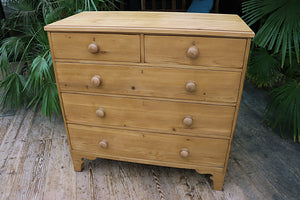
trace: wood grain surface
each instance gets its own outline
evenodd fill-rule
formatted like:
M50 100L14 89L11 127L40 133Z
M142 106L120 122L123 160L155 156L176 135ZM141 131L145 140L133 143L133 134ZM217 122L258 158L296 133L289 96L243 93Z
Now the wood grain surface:
M193 35L205 35L218 36L239 37L246 38L255 36L252 30L243 21L238 15L218 14L185 13L173 12L136 12L132 11L128 12L121 11L121 12L116 11L114 12L109 11L107 12L102 11L100 12L83 12L60 21L50 24L45 27L46 31L91 32L104 32L133 33L142 33L146 34L150 33L161 34L166 34L170 35L174 34Z
M67 122L92 124L98 126L115 126L125 128L134 128L154 130L164 132L169 132L176 134L204 135L208 136L213 135L230 137L233 120L233 114L235 110L235 107L227 106L222 106L180 102L175 102L163 100L153 100L141 98L130 98L122 96L100 95L89 95L66 93L62 93L62 98L64 105ZM183 123L183 118L188 115L193 116L193 125L189 127L185 127ZM105 111L105 117L101 118L97 117L96 112L97 108L103 108Z
M140 46L139 35L132 35L110 34L102 34L80 33L51 33L52 47L54 55L54 58L66 58L78 60L81 59L91 60L110 61L115 61L122 62L120 61L131 62L140 62ZM93 43L96 43L99 48L99 53L90 53L88 50L88 46Z
M96 93L116 94L159 97L195 100L209 102L223 102L234 103L237 101L237 97L241 73L239 72L199 70L177 68L155 67L132 66L124 65L85 64L81 63L62 63L58 62L56 65L56 72L59 85L61 91L76 91ZM99 75L101 78L101 85L95 87L91 84L91 80L94 75ZM192 81L196 83L196 88L194 92L188 92L185 87L188 81Z
M161 161L170 165L174 163L179 163L184 164L186 168L196 168L194 167L200 165L222 168L224 165L225 157L228 147L228 140L222 139L215 139L196 137L192 137L173 135L135 131L129 131L116 129L77 125L73 124L68 124L72 148L78 151L91 153L99 157L110 158L114 157L120 160L132 160L149 163L152 161ZM180 151L184 148L188 149L189 153L188 157L184 158L180 156ZM102 148L98 145L104 138L107 142L107 148Z
M225 67L238 68L242 68L244 58L246 39L219 38L209 37L200 37L166 36L161 36L145 35L145 63L171 63L192 65L211 66ZM199 51L199 55L195 58L189 58L187 55L187 50L192 46L196 46Z

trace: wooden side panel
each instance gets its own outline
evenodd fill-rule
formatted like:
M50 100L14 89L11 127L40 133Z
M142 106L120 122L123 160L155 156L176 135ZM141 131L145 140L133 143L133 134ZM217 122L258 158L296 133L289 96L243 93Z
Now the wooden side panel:
M246 40L244 39L223 38L201 37L194 37L172 36L157 36L145 35L145 63L168 63L185 64L192 65L213 66L224 67L241 68L243 64L243 57L245 50ZM190 58L186 55L188 49L192 46L196 46L199 51L199 56L196 58Z
M53 65L55 76L55 80L57 85L58 95L59 97L61 110L63 118L66 131L66 133L68 140L69 148L71 147L69 135L66 123L66 118L64 105L63 103L59 81L57 71L55 59L53 55L54 55L53 39L52 37L53 33L49 32L47 33L51 52L52 57Z
M76 125L70 124L68 125L70 132L72 145L72 149L79 150L85 152L90 152L99 156L99 157L110 158L110 156L123 157L128 157L136 159L137 163L143 160L150 160L167 162L172 163L182 163L187 165L187 168L194 168L188 165L201 165L219 167L223 167L226 153L228 146L228 140L203 138L199 137L191 137L175 135L168 135L164 134L122 130ZM188 149L189 153L188 157L184 158L180 157L180 152L183 148ZM99 143L104 140L106 140L108 145L107 148L100 148Z
M205 101L221 102L236 103L239 85L241 73L240 72L218 71L200 70L173 68L144 67L140 66L128 66L89 64L71 63L56 63L56 73L58 77L59 84L62 91L76 91L98 93L133 95L159 97ZM96 75L99 75L103 81L99 87L93 87L91 83L91 78ZM186 90L186 85L188 81L193 81L196 85L196 89L193 93Z
M241 78L240 82L240 86L238 94L238 100L236 108L234 115L234 118L232 126L232 132L230 138L230 144L226 158L224 171L228 170L227 169L229 156L230 154L231 146L233 138L233 136L236 126L239 109L241 101L243 89L245 78L247 66L250 49L251 43L251 39L247 39L247 42L245 48L245 53L243 59L244 57L243 65L243 69Z
M130 98L119 96L97 95L99 96L63 93L62 98L65 106L66 120L69 122L80 123L84 123L101 126L113 126L135 128L149 129L157 131L165 131L175 133L187 133L197 135L203 134L207 135L230 136L234 111L236 107L226 106L208 105L202 104L179 102L174 101L174 102L162 100L152 100L141 98ZM183 119L187 116L192 116L193 122L191 126L187 128L183 123ZM96 115L96 111L100 108L104 109L105 113L104 117L100 118Z
M110 34L101 34L79 33L51 33L52 39L52 46L55 59L56 58L82 59L107 61L132 62L140 62L140 40L139 35ZM99 50L98 53L90 53L88 50L88 46L93 43L96 44Z

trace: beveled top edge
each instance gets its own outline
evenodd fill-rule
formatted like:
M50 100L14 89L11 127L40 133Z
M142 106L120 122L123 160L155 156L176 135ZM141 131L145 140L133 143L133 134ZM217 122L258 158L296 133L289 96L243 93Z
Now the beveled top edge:
M254 33L238 15L226 14L209 14L197 13L175 12L152 12L130 11L102 11L98 12L83 12L53 23L44 27L45 31L74 32L112 32L125 33L164 34L203 35L222 36L235 37L250 38L254 37Z

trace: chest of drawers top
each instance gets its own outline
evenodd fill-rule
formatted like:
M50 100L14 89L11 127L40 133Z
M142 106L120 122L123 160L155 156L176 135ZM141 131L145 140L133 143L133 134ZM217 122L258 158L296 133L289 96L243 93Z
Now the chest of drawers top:
M242 38L251 38L255 35L250 28L246 25L240 17L236 15L220 14L181 13L173 12L136 12L132 11L128 12L122 11L118 12L103 11L99 12L83 12L78 14L46 26L45 31L70 32L102 32L133 33L156 34L179 35L211 36L231 37Z

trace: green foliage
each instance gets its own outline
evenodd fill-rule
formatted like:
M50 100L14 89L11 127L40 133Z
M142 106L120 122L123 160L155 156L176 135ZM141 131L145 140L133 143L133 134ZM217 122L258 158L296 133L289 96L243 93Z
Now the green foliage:
M4 91L2 96L0 99L1 102L4 107L17 107L21 106L24 101L26 101L26 98L24 98L24 94L26 93L25 88L25 84L26 82L23 76L17 73L10 73L9 75L5 77L3 81L1 81L0 86L0 90L3 89L4 89Z
M296 141L298 136L298 140L300 143L300 83L295 80L292 80L287 82L281 86L272 90L271 94L272 98L267 108L267 112L265 116L265 121L269 116L269 123L274 129L276 126L280 126L282 136L284 136L283 134L286 129L293 130L294 134L294 141Z
M269 87L273 86L276 82L278 82L281 76L280 67L280 63L273 57L268 53L266 49L262 48L254 48L251 52L251 54L249 60L247 72L247 76L249 80L256 83L258 87Z
M10 65L10 63L8 59L7 53L5 49L3 49L2 51L1 49L0 62L0 70L2 75L7 75L8 73L8 69Z
M300 36L300 0L276 0L278 1L270 0L250 0L243 3L243 11L247 14L245 14L244 18L249 25L252 25L260 20L264 20L253 41L261 47L267 48L277 54L281 49L281 64L283 67L285 60L287 51L289 52L289 56L290 64L292 61L292 52L295 51L296 53L297 61L300 62L299 46Z
M42 113L45 115L49 116L49 117L51 121L52 112L54 112L59 115L60 109L59 97L58 96L56 84L53 82L49 82L47 83L43 84L39 91L29 103L28 106L34 105L34 109L37 106L40 101L42 101Z
M120 1L102 0L12 0L8 0L7 2L12 12L7 20L1 20L1 34L12 33L13 36L3 39L0 43L0 72L4 80L0 80L0 89L4 90L0 99L0 103L4 107L18 108L24 105L37 107L41 102L43 114L47 115L50 119L53 113L60 114L60 109L59 100L54 75L53 66L47 34L42 28L48 24L64 18L82 11L89 11L108 10L113 7L117 8L114 2Z
M11 37L4 39L1 44L0 51L6 54L5 56L12 59L15 63L20 55L22 55L22 51L24 50L24 44L22 39L24 39L21 37Z
M300 0L280 0L276 1L270 0L249 0L243 3L244 18L249 25L256 23L260 26L254 38L248 65L247 75L248 79L255 83L258 87L271 87L272 90L270 94L271 99L267 107L264 119L274 128L279 126L282 136L288 131L293 132L294 141L298 140L300 143L300 56L299 52L300 30Z
M26 86L26 88L32 88L34 93L38 93L40 88L47 82L54 82L54 75L51 68L52 63L51 59L51 55L48 50L48 61L47 63L46 59L40 56L37 56L33 61L30 68L31 68L30 76L29 77ZM50 62L49 60L50 58Z

